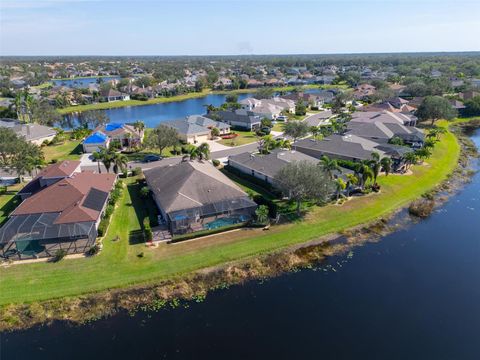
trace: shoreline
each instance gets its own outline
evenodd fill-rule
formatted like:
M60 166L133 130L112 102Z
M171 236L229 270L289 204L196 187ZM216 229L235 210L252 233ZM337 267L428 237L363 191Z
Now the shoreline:
M186 274L173 276L169 279L160 279L148 281L140 285L134 285L82 295L61 298L27 304L6 305L0 308L0 330L17 330L57 320L63 320L78 324L115 314L120 311L156 310L180 299L195 300L203 299L208 291L254 279L273 277L296 268L308 267L317 262L332 256L342 254L354 247L371 241L370 236L374 235L377 240L398 228L390 223L398 214L405 213L406 203L374 219L335 233L330 233L304 242L294 243L284 247L207 267ZM468 164L461 160L449 175L428 192L440 201L447 200L444 191L452 187L452 179L458 179L460 184L466 184ZM474 157L463 135L456 133L455 128L463 125L455 123L451 127L461 147L461 159Z
M194 92L168 97L157 97L153 99L149 99L144 101L138 100L132 100L108 102L84 105L71 106L56 110L61 114L65 115L77 113L85 111L100 110L106 110L110 109L137 106L151 105L163 103L179 102L191 99L203 98L209 95L247 94L252 93L253 94L262 88L251 88L249 89L221 90L204 89L200 92ZM339 88L344 88L346 85L319 85L290 86L280 87L267 87L275 91L290 91L296 88L306 89Z

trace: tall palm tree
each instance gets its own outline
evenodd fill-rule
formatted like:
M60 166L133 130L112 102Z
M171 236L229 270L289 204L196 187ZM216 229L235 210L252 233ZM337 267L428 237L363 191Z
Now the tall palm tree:
M380 157L379 153L375 152L374 151L371 155L372 159L370 162L370 166L373 172L374 185L375 184L377 183L377 178L380 172L381 168Z
M108 174L113 161L114 152L108 149L102 147L102 148L99 149L100 157L101 162L102 162L105 167L107 171Z
M92 153L92 157L97 163L98 169L98 173L101 173L100 161L102 160L102 154L98 151L96 151Z
M23 103L22 94L19 92L18 92L15 97L14 103L17 114L17 118L20 120L23 120Z
M144 130L145 129L145 125L143 121L139 120L136 120L133 125L134 129L138 132L139 136L141 136L141 134Z
M114 153L112 157L113 167L115 174L118 174L118 170L124 171L128 164L128 159L124 154L118 153Z
M391 158L387 157L383 157L380 162L382 167L384 171L386 176L388 176L391 171L392 162Z
M321 157L320 163L323 168L327 173L331 180L332 178L333 180L333 172L336 171L341 171L341 169L336 160L332 159L325 155Z

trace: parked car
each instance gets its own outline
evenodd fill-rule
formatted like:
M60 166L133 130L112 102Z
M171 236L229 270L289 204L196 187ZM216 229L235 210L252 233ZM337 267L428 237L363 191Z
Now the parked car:
M164 158L158 155L150 154L152 155L146 155L143 160L143 162L147 163L161 160Z
M276 120L279 121L288 121L288 117L283 115L279 115L281 116L278 116Z

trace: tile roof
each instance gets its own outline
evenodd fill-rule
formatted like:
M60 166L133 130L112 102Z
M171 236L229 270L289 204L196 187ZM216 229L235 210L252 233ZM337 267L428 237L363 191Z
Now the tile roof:
M94 209L84 202L89 195L92 196L92 190L94 188L93 194L98 194L102 193L103 204L104 204L117 176L113 174L96 174L92 172L75 173L72 177L63 179L56 183L47 187L26 199L14 210L11 216L46 213L58 213L58 217L54 220L56 224L81 222L98 220L100 214L100 210Z

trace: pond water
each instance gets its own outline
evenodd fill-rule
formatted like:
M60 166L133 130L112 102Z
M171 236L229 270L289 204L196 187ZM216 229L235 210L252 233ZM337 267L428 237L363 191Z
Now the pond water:
M120 123L131 123L140 120L144 122L147 127L152 128L158 126L161 122L171 120L183 118L190 115L198 115L205 114L207 105L219 106L226 102L226 95L213 94L203 97L166 103L161 103L148 105L132 106L102 110L111 122ZM82 114L69 114L64 117L64 123L60 125L66 129L70 129L79 125L82 121ZM239 101L253 95L251 92L246 94L238 94ZM314 93L319 91L319 89L307 89L305 93Z
M132 106L102 110L106 115L110 122L121 123L131 123L140 120L144 122L146 126L151 128L155 127L164 121L173 120L183 118L189 115L198 115L206 113L206 106L210 104L217 106L222 105L226 99L226 95L212 94L204 97L190 99L182 101L136 106ZM75 114L65 115L65 122L62 127L69 128L77 126L82 122L81 115ZM241 100L252 95L250 94L239 94L237 99Z
M103 77L99 78L98 77L78 78L67 79L55 80L51 80L55 87L56 86L64 86L72 88L87 88L91 84L96 84L98 79L101 79L102 82L107 82L114 79L120 79L120 77L118 76L105 76L107 77Z
M75 327L59 322L51 326L4 334L0 338L0 359L147 359L370 359L480 359L480 175L476 174L470 183L429 218L383 238L380 242L368 244L353 250L353 255L331 258L315 270L307 269L281 276L261 283L253 281L209 294L203 303L190 302L188 307L168 308L154 313L122 314L86 325ZM480 146L480 132L472 138Z

